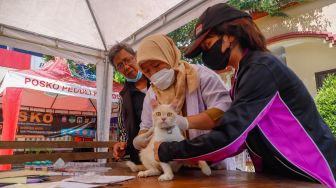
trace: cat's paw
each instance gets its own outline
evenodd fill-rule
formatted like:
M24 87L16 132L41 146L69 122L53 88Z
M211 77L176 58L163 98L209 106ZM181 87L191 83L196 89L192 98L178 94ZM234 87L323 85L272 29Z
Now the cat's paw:
M161 174L163 175L159 176L158 180L161 181L168 181L173 179L174 177L174 175L172 174Z
M146 172L147 171L139 171L137 177L139 178L143 178L148 176Z
M211 170L209 166L205 167L202 167L201 170L205 175L210 176L211 174Z
M160 173L162 172L157 169L148 169L150 170L143 171L139 171L138 175L136 176L140 178L145 177L156 176L162 174Z
M204 174L208 176L212 175L211 174L211 170L207 163L204 161L199 161L198 163L199 167Z

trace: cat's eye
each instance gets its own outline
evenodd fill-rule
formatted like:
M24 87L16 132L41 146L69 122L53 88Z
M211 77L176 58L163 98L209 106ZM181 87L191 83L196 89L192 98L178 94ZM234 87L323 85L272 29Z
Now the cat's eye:
M161 112L157 112L155 113L157 116L161 116Z
M168 112L167 115L169 117L171 117L173 114L174 113Z

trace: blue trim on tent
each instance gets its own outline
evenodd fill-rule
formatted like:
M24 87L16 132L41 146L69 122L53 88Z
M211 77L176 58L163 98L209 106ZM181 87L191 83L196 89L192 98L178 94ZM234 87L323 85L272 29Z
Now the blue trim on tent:
M34 56L43 57L43 54L35 52L30 51L17 48L12 48L5 45L0 45L0 48L5 49L11 48L9 49L15 51L22 53L29 54Z
M22 53L29 54L34 56L43 57L43 54L35 52L25 50L16 48L13 48L13 51L21 52Z

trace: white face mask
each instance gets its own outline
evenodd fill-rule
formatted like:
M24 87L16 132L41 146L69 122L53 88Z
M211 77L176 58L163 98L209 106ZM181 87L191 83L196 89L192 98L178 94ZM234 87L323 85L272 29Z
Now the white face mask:
M150 81L158 88L161 90L164 90L168 88L172 85L175 80L175 76L174 71L173 69L166 69L166 68L157 72L150 77Z

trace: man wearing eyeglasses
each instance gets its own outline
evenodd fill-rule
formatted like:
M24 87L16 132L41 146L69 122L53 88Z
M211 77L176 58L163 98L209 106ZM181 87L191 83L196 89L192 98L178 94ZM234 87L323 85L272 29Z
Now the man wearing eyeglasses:
M114 158L118 160L121 158L123 158L126 153L130 154L131 161L137 164L141 164L138 153L138 150L135 149L132 143L134 138L138 134L139 130L139 126L141 122L141 117L143 102L146 93L149 86L149 82L142 74L138 69L136 62L136 55L134 51L131 47L126 44L122 43L118 43L110 49L108 56L110 62L118 72L119 72L126 78L126 82L123 89L120 93L121 98L119 103L120 107L120 112L118 116L118 125L120 130L120 134L118 139L118 143L114 144L113 153Z

